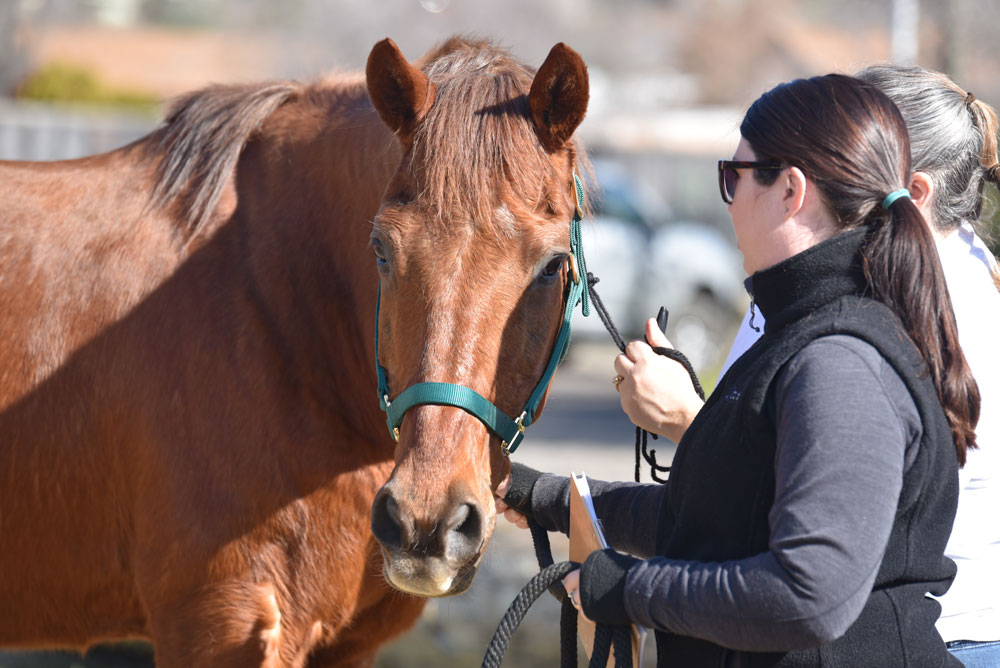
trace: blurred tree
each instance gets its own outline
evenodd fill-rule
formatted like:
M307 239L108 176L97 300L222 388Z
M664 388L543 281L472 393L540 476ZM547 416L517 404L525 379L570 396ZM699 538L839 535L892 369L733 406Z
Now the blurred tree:
M55 62L49 62L22 80L17 89L16 94L18 98L65 104L82 104L96 106L109 106L126 108L150 114L157 114L161 110L157 95L142 90L111 87L107 86L94 71L79 65Z

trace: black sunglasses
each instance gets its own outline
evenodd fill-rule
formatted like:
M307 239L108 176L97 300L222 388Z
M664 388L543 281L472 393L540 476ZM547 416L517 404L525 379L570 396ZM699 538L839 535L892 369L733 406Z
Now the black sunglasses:
M718 160L718 167L719 189L723 200L727 205L733 203L733 195L739 176L738 169L783 170L787 165L780 162L772 161L742 161Z

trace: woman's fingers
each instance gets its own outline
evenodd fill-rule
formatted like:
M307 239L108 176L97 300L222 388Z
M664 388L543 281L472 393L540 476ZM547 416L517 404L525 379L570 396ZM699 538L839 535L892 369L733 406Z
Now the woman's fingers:
M576 569L566 575L563 580L563 585L567 592L573 605L578 608L580 603L579 594L579 588L580 570Z
M510 481L510 474L502 480L494 493L494 498L495 508L498 515L503 515L507 520L520 528L527 529L528 525L526 517L522 514L509 507L503 499L509 489Z
M525 516L512 509L508 508L503 512L504 517L510 522L523 529L528 529L528 524Z
M646 342L638 340L633 340L626 345L624 354L633 363L638 361L649 354L653 354L651 348Z
M494 498L496 511L498 514L502 513L509 508L503 499L509 489L511 478L509 473L499 484L494 492Z
M674 348L665 335L659 328L654 318L650 318L646 324L646 331L645 333L647 341L654 347Z
M615 385L619 392L622 409L633 423L648 431L666 436L676 442L680 438L703 403L694 390L687 372L681 364L674 360L657 354L647 342L635 340L627 345L624 354L616 357L614 364L617 375ZM673 348L671 344L652 319L646 323L646 335L655 347Z
M587 617L583 613L579 587L580 575L580 570L576 569L567 574L563 580L563 585L572 604L579 612L582 616Z
M624 354L619 354L614 361L614 368L618 375L626 377L630 374L635 363Z
M499 499L503 499L509 489L511 478L509 472L502 481L498 485L494 494Z

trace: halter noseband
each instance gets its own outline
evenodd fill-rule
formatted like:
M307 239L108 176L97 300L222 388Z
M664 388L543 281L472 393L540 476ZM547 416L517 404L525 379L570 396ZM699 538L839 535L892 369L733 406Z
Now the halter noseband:
M576 207L570 226L570 281L561 325L546 368L519 416L513 419L484 397L470 388L459 384L438 382L421 382L406 388L395 399L390 401L386 369L378 362L379 318L381 286L377 298L375 330L375 357L380 407L386 412L388 428L394 440L399 439L399 427L407 411L418 405L444 405L460 408L479 419L488 429L502 440L501 448L505 457L513 452L523 439L525 428L533 423L538 406L556 369L568 350L571 318L577 303L582 302L583 316L589 315L589 302L586 267L583 253L580 226L583 210L584 192L582 182L574 171L573 176Z

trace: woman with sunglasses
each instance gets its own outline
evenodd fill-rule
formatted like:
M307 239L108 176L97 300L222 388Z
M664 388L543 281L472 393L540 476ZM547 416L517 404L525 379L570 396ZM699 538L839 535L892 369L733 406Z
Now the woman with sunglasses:
M959 508L946 552L959 566L955 582L940 600L943 609L937 627L952 652L968 666L1000 666L1000 525L993 517L1000 506L1000 377L996 373L996 344L993 333L1000 331L1000 267L974 229L983 211L983 191L988 182L1000 187L1000 164L998 160L998 121L996 111L943 74L916 67L880 65L867 68L856 76L885 92L898 106L909 131L914 173L910 187L914 202L933 231L955 313L960 343L981 392L981 416L976 428L977 449L970 451L960 473ZM685 382L656 397L662 406L669 406L675 421L673 432L678 438L702 403ZM722 373L761 336L764 318L752 308L743 320ZM730 201L740 171L722 160L718 173L723 200Z
M614 550L595 552L565 582L589 618L608 623L635 622L655 629L660 666L958 666L934 628L940 606L926 594L943 595L954 577L955 565L943 555L957 505L958 466L973 443L980 396L960 348L934 240L904 187L911 179L906 128L896 107L875 87L844 75L830 75L784 84L764 94L750 107L741 126L742 138L724 190L756 303L768 319L767 333L740 358L716 388L681 438L667 485L591 482L596 506ZM514 464L502 509L532 515L543 527L567 530L568 481ZM650 362L634 341L616 363L623 392L642 402L656 393L643 369ZM656 412L630 415L638 425L665 434Z

